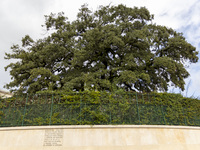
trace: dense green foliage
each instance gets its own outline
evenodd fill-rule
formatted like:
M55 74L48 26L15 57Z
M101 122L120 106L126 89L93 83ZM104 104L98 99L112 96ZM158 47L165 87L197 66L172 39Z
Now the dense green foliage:
M76 91L93 90L106 90L112 92L121 88L127 91L140 91L144 92L157 91L167 91L169 83L184 90L184 79L188 77L190 73L184 68L185 62L196 63L198 60L196 48L185 40L182 34L164 26L157 25L152 23L153 17L145 7L137 8L130 8L123 5L113 6L101 6L98 10L93 12L84 4L77 15L77 19L71 22L61 12L57 15L53 14L46 16L46 21L44 26L49 33L49 36L35 41L28 35L22 39L22 46L14 45L11 48L13 53L6 53L5 59L17 59L17 62L10 64L5 68L10 70L10 74L12 77L12 81L6 85L6 88L19 93L25 92L30 93L34 93L45 90L72 90Z
M187 125L200 126L200 101L196 99L185 98L179 94L155 93L148 94L124 92L120 91L114 93L91 91L87 91L80 93L51 93L32 95L17 96L10 98L0 100L0 126L10 126L33 125L69 125L92 124L132 124L167 125Z

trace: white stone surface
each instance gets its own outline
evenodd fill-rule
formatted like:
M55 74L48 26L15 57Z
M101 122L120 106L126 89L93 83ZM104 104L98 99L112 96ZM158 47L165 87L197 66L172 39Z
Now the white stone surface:
M14 94L1 90L0 91L0 97L5 98L12 97L13 95Z
M194 127L172 126L153 126L143 125L139 126L135 125L99 125L91 126L88 125L84 126L50 126L20 127L4 128L0 128L0 150L200 150L200 127Z

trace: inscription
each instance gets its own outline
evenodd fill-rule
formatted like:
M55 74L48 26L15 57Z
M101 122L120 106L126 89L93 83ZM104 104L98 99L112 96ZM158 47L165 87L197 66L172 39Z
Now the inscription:
M44 146L62 146L63 142L63 130L61 129L48 129L50 130L45 130L45 134L43 147Z

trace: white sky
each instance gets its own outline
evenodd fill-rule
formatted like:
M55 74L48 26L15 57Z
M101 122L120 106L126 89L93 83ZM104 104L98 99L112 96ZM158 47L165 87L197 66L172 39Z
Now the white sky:
M52 11L52 13L65 12L65 14L70 20L74 20L79 9L86 2L92 10L96 10L99 5L107 5L111 3L113 5L124 4L129 7L133 7L135 6L139 7L144 6L149 10L151 14L154 14L154 22L157 24L164 25L172 28L178 31L183 33L186 38L186 40L195 46L199 52L200 46L200 0L122 0L103 0L99 1L93 0L70 0L72 1L64 0L0 0L0 89L3 89L3 86L11 81L11 77L9 76L9 72L5 72L4 67L11 62L4 60L5 52L11 52L10 47L14 44L21 44L21 40L26 34L30 35L33 39L37 39L42 37L45 33L44 29L40 26L45 22L44 15L49 15ZM186 83L190 81L189 88L187 92L187 96L200 97L200 60L198 63L190 65L188 70L191 75L186 81ZM182 94L186 95L186 91Z

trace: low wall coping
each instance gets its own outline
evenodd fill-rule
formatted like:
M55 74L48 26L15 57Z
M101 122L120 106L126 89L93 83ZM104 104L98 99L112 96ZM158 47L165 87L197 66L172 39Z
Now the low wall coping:
M52 126L29 126L11 127L0 127L0 131L4 131L21 130L36 130L53 129L103 129L107 128L105 129L125 128L132 128L155 129L175 129L196 130L200 130L200 127L192 126L181 126L159 125L54 125L56 126L50 125Z

